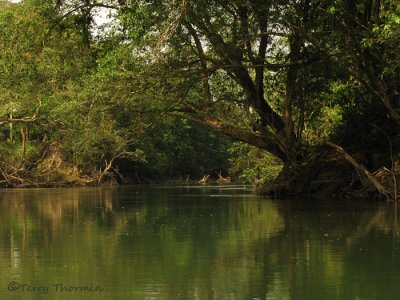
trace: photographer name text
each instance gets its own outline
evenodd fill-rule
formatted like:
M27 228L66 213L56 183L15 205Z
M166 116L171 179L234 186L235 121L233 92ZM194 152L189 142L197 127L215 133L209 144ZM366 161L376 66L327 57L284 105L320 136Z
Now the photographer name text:
M60 283L55 284L51 285L36 285L25 283L20 283L15 281L11 281L8 285L8 291L13 292L20 292L33 293L48 294L51 290L60 293L96 293L103 292L104 288L98 286L88 285L76 285L78 286L71 285L67 285Z

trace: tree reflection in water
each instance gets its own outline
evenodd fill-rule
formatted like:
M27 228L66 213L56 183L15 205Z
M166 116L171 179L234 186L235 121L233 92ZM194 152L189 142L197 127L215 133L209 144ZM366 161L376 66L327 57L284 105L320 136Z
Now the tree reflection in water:
M6 290L6 284L13 280L35 284L93 284L105 288L95 299L123 298L192 299L395 299L400 290L395 281L400 276L397 221L392 204L304 200L278 201L255 197L241 190L211 187L193 188L185 187L165 188L147 187L16 190L2 191L0 203L0 265L1 299L12 299L17 296ZM24 293L24 299L36 299L37 295Z

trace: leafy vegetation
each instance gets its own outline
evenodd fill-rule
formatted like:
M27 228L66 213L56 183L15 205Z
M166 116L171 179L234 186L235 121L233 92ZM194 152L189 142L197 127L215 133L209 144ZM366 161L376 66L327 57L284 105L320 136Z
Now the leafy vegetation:
M0 72L1 175L3 184L8 186L71 183L95 184L132 177L136 181L172 178L200 178L204 175L227 175L227 171L247 182L262 183L263 191L288 194L323 191L352 195L374 194L397 200L400 118L399 84L400 6L395 0L320 1L252 0L244 2L216 0L176 1L121 1L61 0L55 1L25 0L18 3L0 2ZM110 24L100 26L96 23L108 13Z
M254 184L257 186L261 186L273 181L278 176L282 169L282 163L275 157L267 152L250 145L240 142L236 142L230 147L228 151L231 156L231 173L236 176L242 181L246 183Z

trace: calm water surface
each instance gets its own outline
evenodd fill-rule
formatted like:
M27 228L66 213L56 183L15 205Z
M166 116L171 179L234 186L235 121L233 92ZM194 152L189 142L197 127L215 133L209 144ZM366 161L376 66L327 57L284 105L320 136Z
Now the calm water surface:
M253 196L249 190L239 186L209 186L205 187L185 186L148 186L144 187L8 190L0 190L0 300L17 299L259 299L400 299L400 257L397 218L393 204L356 201L318 201L310 199L279 201Z

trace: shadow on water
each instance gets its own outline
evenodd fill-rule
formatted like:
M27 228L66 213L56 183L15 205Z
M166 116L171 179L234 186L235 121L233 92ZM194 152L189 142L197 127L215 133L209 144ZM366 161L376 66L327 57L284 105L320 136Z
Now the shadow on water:
M249 187L237 186L136 186L137 187L10 190L0 191L0 299L41 299L44 292L23 290L22 284L48 287L48 296L52 299L295 299L397 299L400 289L397 283L400 273L397 219L393 204L352 201L318 201L309 199L280 201L254 196ZM103 291L58 291L54 285L59 283L68 286L100 286ZM15 292L6 288L13 280L21 285Z

